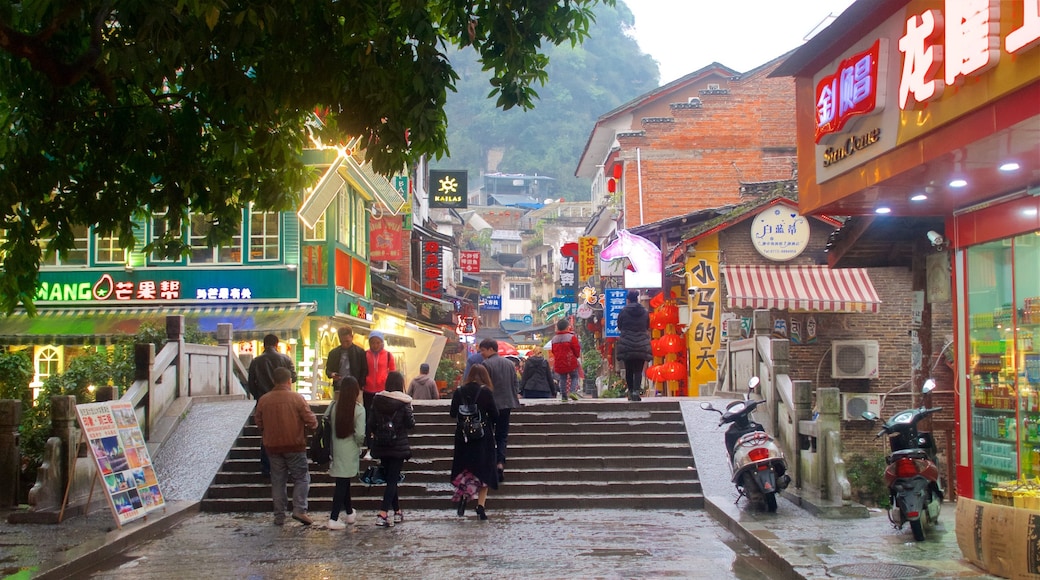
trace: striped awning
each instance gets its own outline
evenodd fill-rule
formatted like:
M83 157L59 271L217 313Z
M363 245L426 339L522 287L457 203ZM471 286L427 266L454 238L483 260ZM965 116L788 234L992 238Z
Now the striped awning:
M881 302L866 270L862 268L833 269L823 266L783 266L746 265L742 266L723 266L719 269L727 282L726 308L776 309L821 312L837 312L852 313L877 312Z
M0 344L10 345L37 344L69 345L110 344L137 332L143 323L164 327L166 315L184 315L186 326L197 325L202 332L215 332L219 323L232 323L232 339L258 340L268 333L277 334L281 339L298 338L304 320L317 306L312 303L294 303L290 304L259 304L228 306L181 305L161 307L131 307L76 308L72 307L54 308L38 306L36 316L31 317L23 310L6 317L0 317Z

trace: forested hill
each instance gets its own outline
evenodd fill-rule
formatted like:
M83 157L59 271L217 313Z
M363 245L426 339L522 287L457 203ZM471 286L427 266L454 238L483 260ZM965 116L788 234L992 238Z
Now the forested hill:
M539 97L533 110L525 111L515 108L504 112L494 106L494 98L488 98L491 87L472 50L449 53L451 61L460 76L457 93L449 93L447 109L450 156L430 163L434 169L468 169L471 190L479 187L482 172L495 172L545 175L556 179L548 195L570 201L589 200L589 181L573 176L581 153L598 117L657 87L659 79L658 65L651 56L642 52L636 41L625 34L634 24L633 15L622 0L618 0L616 7L598 5L589 38L581 45L572 47L568 44L547 47L549 80L544 87L536 87Z

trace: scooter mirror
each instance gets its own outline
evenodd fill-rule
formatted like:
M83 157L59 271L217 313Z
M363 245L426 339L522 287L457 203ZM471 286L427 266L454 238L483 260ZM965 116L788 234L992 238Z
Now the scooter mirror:
M935 389L936 385L935 381L929 377L925 382L922 387L922 393L926 394L930 392Z
M877 419L877 415L869 411L866 411L861 414L862 418L869 421L873 421Z
M706 402L701 402L699 407L703 410L714 410L713 406L710 403Z
M752 377L748 382L748 390L753 391L757 388L760 383L760 379L757 377Z

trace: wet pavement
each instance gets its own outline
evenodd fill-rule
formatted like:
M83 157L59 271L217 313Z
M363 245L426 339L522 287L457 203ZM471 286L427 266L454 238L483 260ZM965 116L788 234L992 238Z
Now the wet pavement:
M342 532L322 529L325 514L313 514L319 525L304 527L291 520L283 527L273 526L269 514L198 514L198 503L253 404L248 401L195 403L162 451L153 457L168 501L167 510L117 529L107 509L69 519L58 526L0 524L0 576L19 572L26 578L172 578L207 576L214 578L350 577L361 578L391 577L410 578L492 574L505 578L589 577L594 578L672 577L685 578L992 578L963 560L954 535L955 504L944 505L940 523L922 543L913 542L908 530L894 531L883 512L873 512L869 518L835 520L819 518L781 497L777 514L756 513L737 503L716 418L698 408L699 399L682 399L682 406L706 500L705 511L588 510L495 512L493 493L488 502L489 521L479 522L472 513L459 519L452 510L407 512L407 522L388 530L373 526L374 513L360 513L358 524Z

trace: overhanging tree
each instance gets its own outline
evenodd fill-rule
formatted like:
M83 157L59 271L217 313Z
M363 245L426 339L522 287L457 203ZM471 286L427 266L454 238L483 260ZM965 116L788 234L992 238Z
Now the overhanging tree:
M42 256L74 247L73 225L92 226L103 235L118 234L122 247L134 248L133 220L154 211L166 211L170 231L144 249L168 256L185 253L179 227L190 211L207 214L213 225L208 240L213 245L229 241L240 227L241 209L251 204L264 211L295 208L298 194L315 180L314 172L301 164L299 153L314 138L337 143L358 136L374 169L389 176L422 154L438 159L447 152L445 100L459 78L444 55L448 46L473 46L491 77L490 95L501 109L534 107L536 84L545 83L548 60L541 43L576 43L586 38L596 4L613 4L615 0L315 0L304 2L277 0L82 0L0 2L0 228L3 232L0 308L9 313L20 304L31 310ZM317 110L323 123L312 123Z

